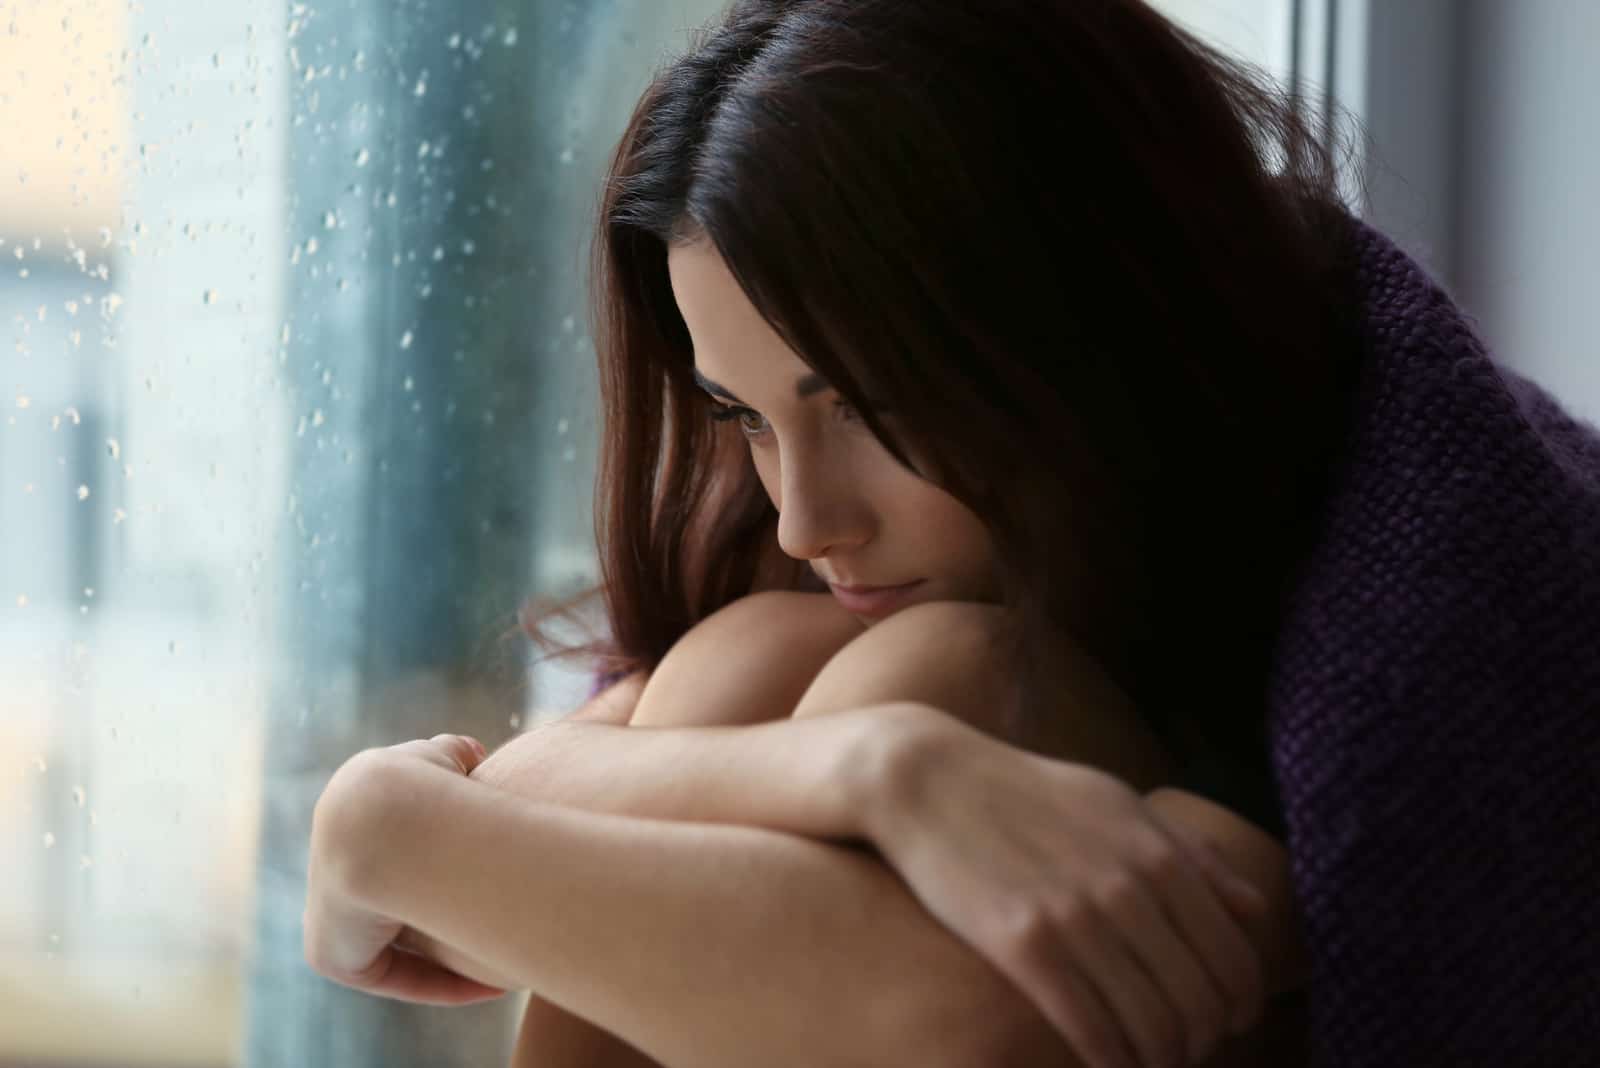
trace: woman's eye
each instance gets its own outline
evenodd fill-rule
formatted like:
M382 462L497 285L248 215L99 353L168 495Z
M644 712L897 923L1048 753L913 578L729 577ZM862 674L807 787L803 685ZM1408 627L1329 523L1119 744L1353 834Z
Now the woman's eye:
M765 438L771 431L763 416L754 410L746 407L720 404L713 406L710 417L717 422L737 421L741 433L749 439ZM843 422L864 423L859 408L841 397L833 403L836 414Z
M737 420L741 432L748 438L762 437L766 430L765 422L758 412L748 408L723 405L717 405L712 409L711 418L716 421L721 422Z
M759 414L750 409L743 409L738 411L736 417L741 431L748 437L760 436L765 430L765 421Z

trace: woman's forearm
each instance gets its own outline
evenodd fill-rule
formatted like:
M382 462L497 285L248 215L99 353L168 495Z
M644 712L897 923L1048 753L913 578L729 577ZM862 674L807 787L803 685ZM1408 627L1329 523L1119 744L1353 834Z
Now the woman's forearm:
M859 837L877 796L896 733L918 725L894 722L903 709L879 706L805 720L781 720L735 727L630 727L569 717L537 727L512 739L472 770L471 779L530 800L598 813L692 822L756 826L822 839ZM484 983L504 987L511 981L461 947L425 931L409 929L397 944Z
M475 769L472 779L527 798L597 813L643 816L658 819L764 827L826 840L863 837L865 808L875 798L889 732L915 725L895 707L886 704L803 720L782 719L753 725L720 727L643 727L565 720L547 724L510 740Z
M350 800L339 846L350 891L373 908L455 947L534 993L614 1033L666 1064L706 1066L1030 1063L1018 1050L1037 1052L1040 1063L1062 1064L1064 1046L1001 975L936 923L882 863L863 852L757 828L656 821L584 812L513 798L441 769L373 761Z

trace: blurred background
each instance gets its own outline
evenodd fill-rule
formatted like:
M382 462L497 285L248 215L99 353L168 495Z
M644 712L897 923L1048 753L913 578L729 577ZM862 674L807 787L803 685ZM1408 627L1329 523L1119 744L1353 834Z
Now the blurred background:
M442 1011L376 1000L320 980L302 963L300 927L310 809L331 771L355 750L449 730L473 733L490 745L581 702L586 680L571 668L533 664L515 617L528 594L565 595L592 582L593 350L586 332L584 273L599 172L649 74L722 4L703 0L0 0L0 581L0 1065L387 1066L505 1063L521 1003ZM1591 113L1600 96L1600 5L1578 0L1162 0L1157 6L1228 50L1345 107L1367 132L1351 205L1419 257L1478 320L1492 349L1592 421L1600 416L1600 362L1590 304L1600 285L1600 148Z

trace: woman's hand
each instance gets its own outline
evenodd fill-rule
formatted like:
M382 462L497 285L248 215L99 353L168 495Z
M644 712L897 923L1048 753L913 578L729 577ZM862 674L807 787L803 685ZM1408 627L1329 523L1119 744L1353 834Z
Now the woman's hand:
M1092 1068L1175 1066L1204 1059L1227 1031L1242 1032L1254 1025L1264 1002L1261 963L1240 922L1265 910L1264 897L1188 836L1172 832L1123 781L1085 765L1052 760L1007 745L933 709L913 709L906 719L868 830L873 843L931 913L1011 979Z
M364 787L363 771L374 761L423 761L466 776L486 755L476 739L443 733L432 738L359 753L339 767L313 809L307 900L303 917L304 951L309 965L324 977L367 993L415 1003L456 1006L499 998L506 990L471 980L399 945L407 927L397 918L380 915L362 905L349 889L348 874L357 845L349 828L361 825L354 817L361 805L382 804Z

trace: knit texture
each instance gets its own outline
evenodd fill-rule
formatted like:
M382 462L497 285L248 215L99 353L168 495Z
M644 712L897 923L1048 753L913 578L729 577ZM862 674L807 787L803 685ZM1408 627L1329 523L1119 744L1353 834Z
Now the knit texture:
M1355 415L1317 546L1295 586L1271 678L1272 767L1282 797L1295 885L1313 965L1309 989L1311 1062L1321 1066L1600 1065L1600 435L1566 415L1546 393L1492 362L1471 321L1418 265L1377 231L1357 222L1364 361Z

